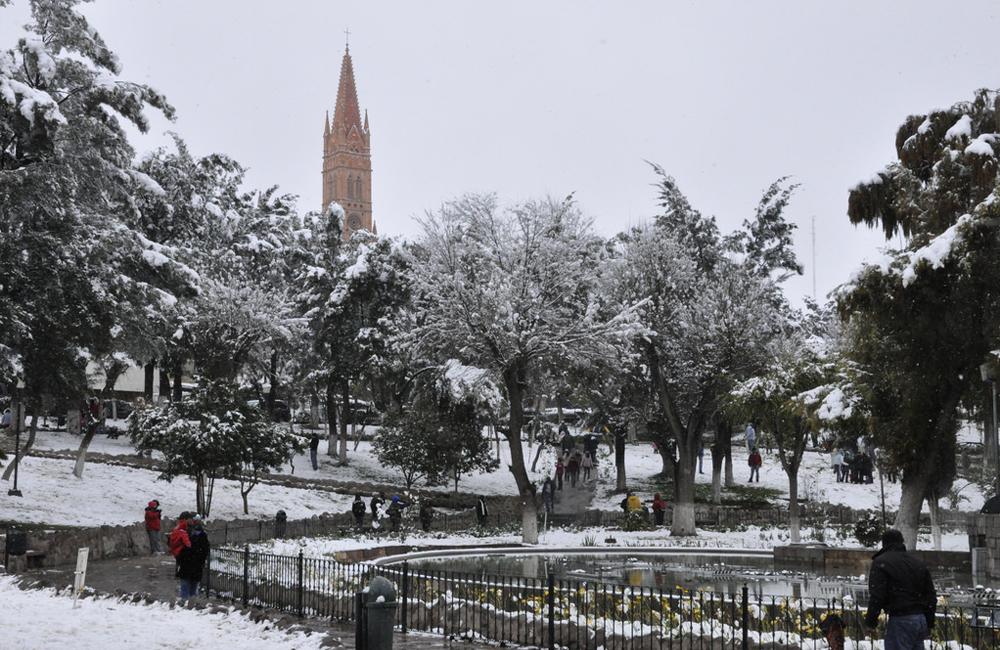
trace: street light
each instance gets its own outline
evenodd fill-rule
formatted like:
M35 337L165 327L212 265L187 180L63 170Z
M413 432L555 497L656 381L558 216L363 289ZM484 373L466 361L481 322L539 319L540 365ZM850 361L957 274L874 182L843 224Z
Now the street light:
M986 383L990 384L992 399L992 428L988 437L990 453L993 461L996 462L1000 448L997 438L998 429L997 396L997 366L995 361L989 361L981 364L980 368L982 380Z

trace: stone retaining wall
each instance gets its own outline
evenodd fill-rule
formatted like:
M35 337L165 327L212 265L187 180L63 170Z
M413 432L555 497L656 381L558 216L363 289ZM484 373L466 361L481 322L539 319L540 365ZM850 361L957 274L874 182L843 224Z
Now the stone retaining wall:
M774 547L774 562L776 568L793 568L835 574L866 574L870 568L871 559L876 551L865 548L849 548L827 547L819 545L795 545ZM918 550L914 553L932 569L944 569L971 572L971 552Z

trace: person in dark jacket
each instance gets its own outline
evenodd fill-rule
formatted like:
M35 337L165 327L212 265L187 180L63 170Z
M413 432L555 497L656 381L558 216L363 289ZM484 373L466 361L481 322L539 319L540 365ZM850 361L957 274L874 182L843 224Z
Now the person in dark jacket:
M664 525L665 513L667 502L663 499L659 493L655 493L652 503L652 507L654 519L654 525L660 526Z
M477 521L479 526L482 527L486 525L488 520L489 512L485 501L485 497L479 496L477 501L476 510Z
M874 629L877 625L880 612L885 611L889 616L885 634L885 650L922 650L924 646L923 640L929 637L930 630L934 627L937 597L930 572L924 563L906 550L902 534L898 530L890 529L883 534L881 550L873 556L873 561L869 576L869 606L863 621L868 629Z
M750 468L750 475L749 482L754 482L755 476L757 482L760 483L760 468L762 464L762 459L760 454L756 448L753 448L748 459L748 464Z
M422 529L425 532L429 532L434 514L434 512L430 502L426 500L421 503L421 505L418 514Z
M361 529L364 524L364 516L366 511L366 507L361 495L359 493L352 504L351 510L354 517L357 528Z
M161 518L162 514L157 500L151 500L146 507L144 517L145 527L149 541L151 554L155 555L162 552L160 539L161 535Z
M318 451L320 440L318 433L313 431L310 438L309 448L310 450L310 458L313 470L318 470Z
M179 572L182 581L187 580L189 584L189 590L188 597L198 596L199 590L199 584L203 577L204 567L210 552L210 543L201 516L196 514L189 525L189 537L191 545L186 554L182 553L181 565Z
M403 509L409 505L402 501L398 495L394 495L387 510L387 514L390 520L392 532L399 532L400 528Z

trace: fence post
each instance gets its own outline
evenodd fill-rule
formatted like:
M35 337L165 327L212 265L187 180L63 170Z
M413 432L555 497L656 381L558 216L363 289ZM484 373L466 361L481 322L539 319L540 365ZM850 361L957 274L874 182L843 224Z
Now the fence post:
M248 603L248 594L249 572L249 545L245 545L244 549L243 568L242 602L245 607Z
M748 626L749 622L748 601L748 588L746 584L744 584L741 591L741 616L742 638L742 650L748 650Z
M408 626L408 593L409 589L408 580L408 562L404 561L402 566L401 585L401 603L402 633L406 635Z
M298 556L297 573L297 613L299 618L302 618L304 614L303 606L304 586L304 561L303 550L300 549Z
M547 595L548 615L548 650L554 650L555 646L555 621L554 617L555 613L554 582L554 574L550 571L547 575L547 581L548 591Z

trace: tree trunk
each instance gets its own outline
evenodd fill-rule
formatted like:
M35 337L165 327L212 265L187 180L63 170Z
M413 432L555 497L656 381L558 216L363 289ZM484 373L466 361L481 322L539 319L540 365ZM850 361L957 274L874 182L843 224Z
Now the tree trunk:
M789 483L789 518L791 543L796 544L800 543L800 510L798 498L798 486L797 475L798 467L786 469Z
M732 432L731 427L726 426L724 430L720 430L720 441L724 456L724 483L725 487L730 488L736 486L733 469L732 450Z
M171 385L169 376L165 367L161 367L159 373L159 394L161 402L169 400L171 393Z
M144 365L144 396L147 404L153 404L153 399L155 376L155 362L150 362Z
M717 442L711 448L712 476L712 503L717 506L721 504L722 476L722 470L724 462L724 453Z
M205 472L198 472L196 476L196 508L199 513L205 512L206 502L206 476Z
M173 375L173 386L171 398L173 402L177 403L181 401L183 397L183 388L182 384L183 366L182 362L178 361L174 364Z
M927 497L927 502L930 514L931 533L934 550L938 551L942 550L942 533L940 523L940 511L939 500L937 496L933 494Z
M74 476L79 479L83 478L86 457L89 446L96 434L97 428L97 423L87 426L87 431L84 435L81 441L73 471Z
M336 400L336 389L334 381L328 378L326 386L326 406L327 416L326 421L327 425L328 453L329 457L335 457L337 453L336 437L337 433Z
M625 444L626 440L624 432L618 432L614 432L615 442L616 481L616 490L620 492L627 490L626 481L625 452L626 451Z
M241 485L241 491L240 489L242 499L243 507L243 512L246 516L249 514L248 505L248 496L250 491L253 487L252 484L249 488L244 491Z
M5 481L10 479L16 465L19 465L21 459L25 457L33 445L36 436L38 417L38 411L40 408L41 400L33 400L31 407L32 414L28 437L27 441L20 447L20 451L17 455L13 462L9 463L1 479ZM16 426L20 429L23 425L23 422L18 422ZM12 413L16 413L16 409L12 403Z
M686 436L681 436L678 441L678 459L674 469L674 500L671 532L671 536L687 536L696 535L694 497L695 465L696 460Z
M310 428L315 429L319 428L320 420L319 415L320 411L319 407L320 403L319 398L315 391L312 391L310 395L310 414L309 418Z
M277 350L273 350L269 360L268 373L269 386L265 400L267 412L270 418L274 420L274 409L277 393L279 380L278 379L278 364L279 358Z
M510 407L509 420L509 429L507 435L510 451L511 460L509 468L514 476L519 492L522 517L522 543L538 544L537 506L535 496L536 491L526 472L521 437L521 429L523 425L522 382L522 369L516 365L505 371L504 378Z
M905 545L908 550L915 550L916 546L920 512L928 486L931 471L928 467L925 471L917 472L912 476L904 477L901 481L901 495L899 508L893 526L903 534Z
M540 444L537 448L535 454L532 464L531 470L533 473L537 471L537 464L539 460L541 454L545 446Z
M353 419L350 401L350 390L349 381L345 379L341 383L341 391L342 403L340 423L339 456L339 461L342 465L347 463L348 419Z

